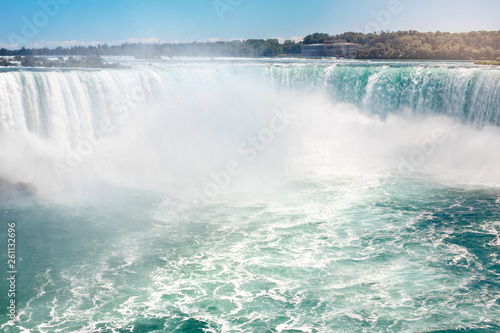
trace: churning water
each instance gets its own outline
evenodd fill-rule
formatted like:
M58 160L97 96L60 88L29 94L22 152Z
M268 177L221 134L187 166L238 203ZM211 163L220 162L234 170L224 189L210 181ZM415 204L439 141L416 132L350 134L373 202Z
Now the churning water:
M500 332L500 70L450 62L368 62L294 59L188 59L149 63L129 60L130 69L80 70L13 70L0 72L0 210L2 245L7 241L7 222L16 221L17 278L16 283L17 322L8 323L8 280L1 279L1 330L11 332Z

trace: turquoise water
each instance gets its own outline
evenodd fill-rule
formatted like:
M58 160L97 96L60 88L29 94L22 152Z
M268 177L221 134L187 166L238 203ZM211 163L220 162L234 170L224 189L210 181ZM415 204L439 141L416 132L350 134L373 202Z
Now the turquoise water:
M500 177L498 167L500 73L496 70L455 63L396 63L392 64L290 60L224 60L217 63L193 59L183 62L145 64L132 62L132 70L0 73L2 115L0 137L2 143L0 176L13 182L22 181L36 185L39 194L30 198L7 190L0 197L0 220L16 222L18 318L14 325L7 324L7 281L1 280L1 329L10 332L500 332ZM61 175L53 170L54 161L65 164L68 150L78 153L82 160ZM267 141L276 113L285 108L291 119ZM89 132L99 143L83 155L80 149ZM98 124L108 116L115 129L102 135ZM113 112L117 97L126 103L127 116ZM229 175L229 160L239 164L239 172ZM7 228L3 229L1 243L5 249ZM260 139L258 146L252 146L252 137Z

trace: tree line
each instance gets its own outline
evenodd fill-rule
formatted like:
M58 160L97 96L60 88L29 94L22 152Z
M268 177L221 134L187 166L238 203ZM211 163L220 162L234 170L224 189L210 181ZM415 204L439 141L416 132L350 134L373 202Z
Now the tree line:
M500 31L474 31L466 33L428 32L424 33L410 30L411 31L384 32L377 34L366 34L349 32L336 36L349 42L358 43L364 46L355 56L360 59L432 59L455 60L483 60L496 59L500 57Z
M326 33L316 33L306 36L302 42L286 41L282 44L276 39L255 39L228 41L206 42L150 44L136 43L125 43L117 45L100 44L96 46L88 46L58 47L53 49L43 48L28 49L24 47L18 50L0 49L0 56L134 56L138 58L151 59L163 57L186 56L212 56L249 57L299 55L304 44L323 43L328 40L334 42L347 42L360 44L364 46L355 54L355 58L362 59L421 59L492 60L500 58L500 31L474 31L466 33L430 32L420 32L411 30L406 31L371 33L366 34L362 33L351 32L335 35L330 35Z
M100 44L96 46L74 46L65 48L59 47L53 49L43 48L28 49L24 47L18 50L8 50L4 48L0 49L0 56L92 56L96 55L103 56L134 56L138 58L152 59L161 57L186 56L213 56L249 57L270 56L300 54L302 43L298 43L288 40L281 44L275 39L251 39L242 41L237 40L232 41L205 42L152 44L136 43L124 43L120 45L116 45Z

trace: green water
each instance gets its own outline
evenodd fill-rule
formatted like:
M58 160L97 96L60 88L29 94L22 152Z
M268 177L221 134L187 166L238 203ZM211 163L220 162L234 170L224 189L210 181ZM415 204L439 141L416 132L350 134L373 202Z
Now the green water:
M423 332L472 330L476 332L494 332L499 330L500 262L498 256L500 237L500 192L494 189L467 187L451 187L417 178L412 179L390 177L371 179L343 179L296 183L256 196L251 194L219 198L209 204L182 209L178 198L161 198L151 193L108 190L104 198L74 204L71 208L39 202L27 202L2 209L2 221L15 220L18 226L18 275L20 326L27 331L39 332L204 332L208 331L275 332Z

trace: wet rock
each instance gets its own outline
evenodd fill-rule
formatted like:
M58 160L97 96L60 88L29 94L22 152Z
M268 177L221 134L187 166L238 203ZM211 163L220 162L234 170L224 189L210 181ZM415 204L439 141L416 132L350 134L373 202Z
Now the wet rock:
M36 195L37 191L36 187L32 184L23 182L12 182L4 178L0 178L0 198L3 198L17 196L27 197Z

